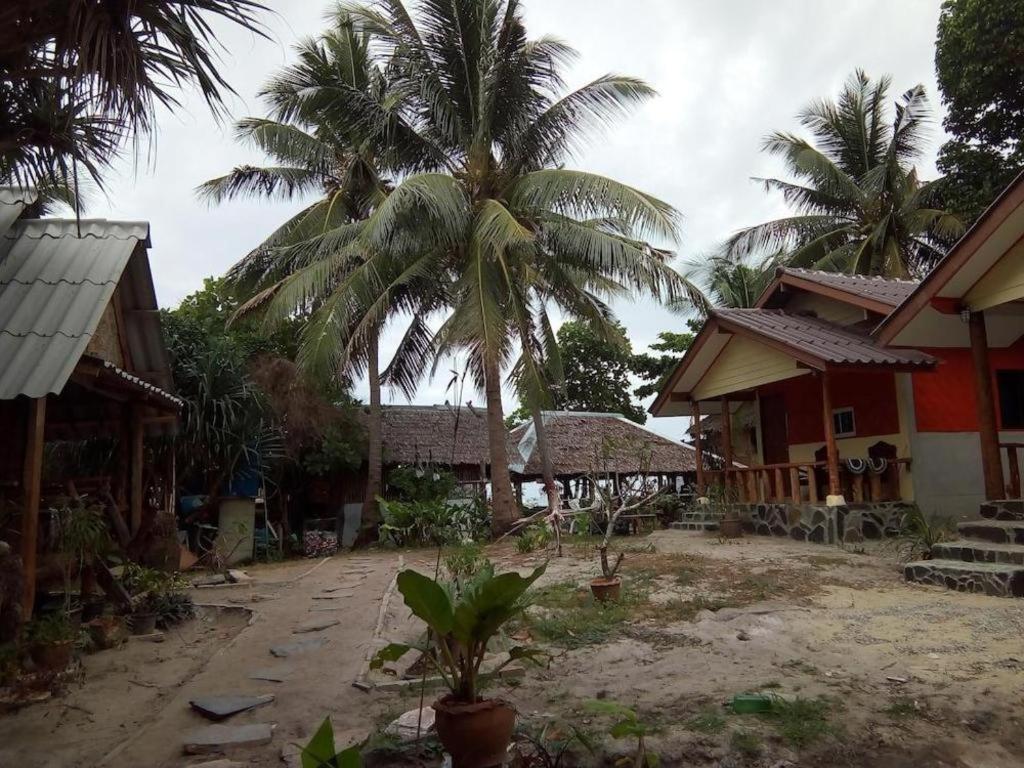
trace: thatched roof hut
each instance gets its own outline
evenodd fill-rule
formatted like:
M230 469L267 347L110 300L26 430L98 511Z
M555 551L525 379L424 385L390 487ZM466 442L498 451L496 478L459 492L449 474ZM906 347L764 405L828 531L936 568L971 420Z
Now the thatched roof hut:
M560 411L543 413L556 477L565 478L597 473L608 473L626 475L686 475L697 471L693 448L672 441L617 414ZM541 477L541 467L532 422L526 422L512 430L510 460L514 480L532 480Z
M486 410L467 406L438 405L434 406L383 406L383 452L385 465L411 464L430 464L451 467L461 480L471 475L475 478L482 478L489 463L489 455Z

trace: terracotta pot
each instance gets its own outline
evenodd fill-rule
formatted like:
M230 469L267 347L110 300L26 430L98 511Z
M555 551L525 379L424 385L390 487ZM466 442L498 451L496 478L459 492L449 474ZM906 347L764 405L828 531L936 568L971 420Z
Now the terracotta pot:
M87 625L91 639L98 649L109 649L118 646L127 639L127 632L122 619L116 616L108 616L95 619Z
M732 518L730 519L724 519L719 522L719 532L722 537L731 539L742 537L743 533L742 528L742 521L738 518Z
M489 768L502 765L506 759L508 747L513 734L516 717L515 709L508 703L498 699L483 700L470 704L455 701L450 695L434 702L436 729L440 742L452 758L452 768Z
M595 599L602 603L610 601L618 601L621 595L621 578L616 576L609 579L602 577L591 580L590 586Z
M156 613L137 613L131 615L129 619L132 634L137 635L141 635L152 634L156 629L156 624L158 617Z
M74 641L67 640L58 643L40 644L30 646L30 656L38 668L43 671L58 672L67 668L70 663L73 651Z

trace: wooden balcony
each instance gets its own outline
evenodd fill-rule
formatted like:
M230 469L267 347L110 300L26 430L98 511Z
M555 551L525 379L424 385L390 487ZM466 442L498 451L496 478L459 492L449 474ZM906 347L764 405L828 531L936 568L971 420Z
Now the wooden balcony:
M826 461L776 464L751 467L735 467L719 470L704 470L707 486L720 488L725 500L732 503L773 503L814 504L823 503L828 493L829 481ZM854 472L842 461L839 467L839 479L842 492L848 503L867 503L901 501L900 487L902 474L910 464L910 458L888 460L883 471L876 472L867 467L861 472Z

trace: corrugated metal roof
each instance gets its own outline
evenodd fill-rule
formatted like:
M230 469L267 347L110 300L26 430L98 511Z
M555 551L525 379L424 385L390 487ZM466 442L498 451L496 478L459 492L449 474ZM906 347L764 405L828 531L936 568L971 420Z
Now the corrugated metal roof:
M33 190L25 190L20 188L5 186L0 186L0 234L4 234L23 212L24 208L37 200L37 193Z
M920 285L918 281L892 279L797 268L786 267L779 270L783 273L885 304L895 308Z
M815 317L788 314L780 310L754 309L716 309L712 315L725 324L734 324L761 336L788 346L795 351L833 365L853 365L857 364L928 367L935 364L935 359L924 353L914 350L889 349L878 344L868 336L848 327L843 327Z
M153 299L134 309L157 309L144 248L149 241L148 223L94 220L24 220L12 224L0 239L0 400L23 395L37 397L61 391L87 346L114 291L129 265L128 273L141 283ZM144 348L155 344L159 349L153 368L141 369L157 372L165 381L150 382L167 390L171 386L165 353L157 324L155 339L151 330L138 332Z

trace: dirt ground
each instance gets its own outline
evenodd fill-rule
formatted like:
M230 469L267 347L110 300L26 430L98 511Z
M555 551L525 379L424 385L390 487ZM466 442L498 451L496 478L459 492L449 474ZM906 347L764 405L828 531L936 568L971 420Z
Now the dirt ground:
M515 704L527 729L560 720L600 739L608 722L580 707L589 698L630 705L653 731L650 742L666 766L764 767L817 766L1004 768L1024 766L1024 602L963 594L903 583L898 566L887 553L867 554L816 545L752 537L729 543L698 534L668 531L619 541L626 550L623 605L606 612L594 606L585 586L598 569L591 542L569 543L538 584L537 603L515 630L516 637L549 649L553 662L494 689ZM395 594L378 628L381 601L400 566L433 571L434 552L345 553L329 560L252 567L252 586L195 590L196 602L217 605L157 643L134 640L122 648L84 657L84 675L62 696L0 717L0 765L24 768L78 766L190 766L212 758L183 756L184 734L207 723L187 706L197 694L274 693L274 703L232 718L231 723L275 723L274 741L266 746L233 752L230 757L251 766L281 766L327 715L332 717L339 745L362 739L417 703L418 687L361 692L351 684L364 671L366 654L383 641L409 639L418 630ZM771 691L790 704L785 718L727 714L721 704L739 692ZM506 543L486 553L500 568L531 568L547 555L520 555ZM322 636L324 647L276 660L269 646ZM440 758L380 753L375 765L440 765ZM293 634L303 622L333 615L341 622L317 633ZM288 671L285 682L252 681L251 673L268 669ZM605 739L606 754L624 753L628 743Z

